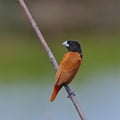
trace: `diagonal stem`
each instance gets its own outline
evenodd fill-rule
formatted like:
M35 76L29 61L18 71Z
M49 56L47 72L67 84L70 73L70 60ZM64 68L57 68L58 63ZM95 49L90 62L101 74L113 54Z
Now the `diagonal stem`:
M70 98L73 104L79 115L80 116L81 120L87 120L82 110L81 109L81 108L76 98L74 93L70 88L68 85L66 87L65 85L66 92L67 90L68 95Z
M32 26L36 33L39 39L39 40L43 46L45 50L49 57L49 58L53 65L55 70L59 69L58 68L58 65L56 60L47 43L46 42L46 41L43 36L38 26L32 16L24 1L25 0L19 0L20 5L21 5L24 10L24 12L25 12L27 17L28 17L29 20L32 25ZM77 101L75 96L72 94L71 95L71 91L72 91L68 85L64 86L69 96L72 101L72 102L78 113L80 118L82 119L80 120L86 120L86 119Z
M38 26L32 16L24 1L25 0L19 0L20 3L25 12L27 17L28 17L29 20L32 25L32 26L36 33L39 39L43 46L49 57L51 62L52 62L53 65L55 70L57 70L58 66L58 65L55 58L52 53L50 49L43 36Z

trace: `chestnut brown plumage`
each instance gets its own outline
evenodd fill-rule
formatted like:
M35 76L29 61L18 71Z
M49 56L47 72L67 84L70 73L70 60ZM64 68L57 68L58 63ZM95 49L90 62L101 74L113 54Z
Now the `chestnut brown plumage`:
M63 58L60 63L60 64L56 73L56 78L55 76L56 81L54 87L50 100L51 102L54 101L54 100L56 97L59 91L63 86L68 84L72 81L76 74L78 70L82 60L82 52L80 44L76 41L68 40L70 41L66 41L62 44L65 45L67 47L68 51L63 57Z

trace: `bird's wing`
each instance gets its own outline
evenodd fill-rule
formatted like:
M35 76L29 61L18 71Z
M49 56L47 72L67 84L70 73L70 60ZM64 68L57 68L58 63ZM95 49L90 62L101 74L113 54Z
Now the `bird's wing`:
M80 57L79 53L73 52L68 52L68 53L64 55L62 60L60 64L56 73L56 82L58 86L65 84L66 84L70 83L76 74L80 65L81 61L81 57Z

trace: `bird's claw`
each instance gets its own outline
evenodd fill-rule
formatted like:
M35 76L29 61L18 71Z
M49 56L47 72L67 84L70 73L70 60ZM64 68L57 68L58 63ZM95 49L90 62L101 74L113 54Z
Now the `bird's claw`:
M75 95L74 91L69 92L69 95L66 97L69 98L70 98L71 95L75 96Z

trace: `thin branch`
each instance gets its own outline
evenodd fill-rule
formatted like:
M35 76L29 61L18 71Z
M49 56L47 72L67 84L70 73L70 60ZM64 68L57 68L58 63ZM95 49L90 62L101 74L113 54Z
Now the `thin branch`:
M28 17L29 20L32 25L32 26L36 33L39 39L43 46L49 57L51 62L52 62L53 65L55 70L57 70L58 66L58 65L55 58L52 53L44 38L38 26L32 16L24 1L23 0L19 0L20 3L25 12L27 17Z
M69 94L72 93L73 93L69 86L67 86L69 85L65 86L66 92L67 90L68 95L70 95L70 100L71 98L72 102L78 113L80 118L82 119L80 120L87 120L78 102L76 98L73 94Z
M59 69L58 68L58 65L56 60L49 47L47 43L46 42L46 41L43 36L38 26L32 16L24 1L25 0L19 0L20 4L24 10L24 12L25 12L27 17L28 17L29 20L32 25L32 26L36 33L40 41L48 55L50 60L51 61L53 65L55 70ZM71 91L72 91L68 85L66 86L64 86L69 96L72 101L72 102L78 113L81 119L82 120L86 120L86 118L83 113L77 101L75 96L72 94L71 95Z

